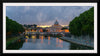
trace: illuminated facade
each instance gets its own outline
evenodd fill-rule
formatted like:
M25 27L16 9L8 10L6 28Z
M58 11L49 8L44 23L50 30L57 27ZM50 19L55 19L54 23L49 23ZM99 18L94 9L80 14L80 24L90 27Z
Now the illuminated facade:
M61 26L57 20L56 20L52 26L43 28L44 27L38 27L38 26L37 24L37 28L27 28L29 29L24 31L26 32L69 32L69 29L63 29L62 31L63 26ZM66 27L65 26L65 28L66 28ZM67 28L68 28L68 27L67 26ZM44 31L45 30L47 31Z
M59 24L57 20L56 20L54 24L55 25L53 25L50 27L48 29L49 32L62 32L61 28L62 30L62 26L60 25Z

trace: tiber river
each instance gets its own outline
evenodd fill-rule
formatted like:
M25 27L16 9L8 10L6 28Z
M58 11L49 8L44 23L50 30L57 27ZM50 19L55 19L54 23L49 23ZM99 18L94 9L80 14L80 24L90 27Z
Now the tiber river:
M76 44L71 43L67 41L64 41L56 37L52 37L48 36L46 37L42 35L37 37L38 36L33 35L33 37L32 35L30 39L27 35L26 37L28 38L24 38L20 39L15 42L11 44L7 47L7 50L19 50L17 49L22 50L91 50L89 49L93 50L93 48L88 47Z

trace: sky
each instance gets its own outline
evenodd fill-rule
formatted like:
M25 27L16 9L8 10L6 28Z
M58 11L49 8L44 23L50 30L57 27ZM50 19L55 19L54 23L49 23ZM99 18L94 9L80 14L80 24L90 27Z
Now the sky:
M56 20L58 21L60 25L69 25L70 21L72 21L75 17L80 15L82 13L87 10L89 10L89 8L93 7L91 6L7 6L6 9L6 16L7 16L11 19L18 22L18 23L23 24L30 24L45 25L53 25Z

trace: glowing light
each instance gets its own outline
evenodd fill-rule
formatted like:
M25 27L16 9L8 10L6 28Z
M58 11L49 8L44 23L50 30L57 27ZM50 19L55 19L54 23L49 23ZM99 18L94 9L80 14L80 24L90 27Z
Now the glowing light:
M41 28L51 27L53 25L37 25L37 27L43 27ZM69 25L60 25L63 27L64 27Z
M31 32L34 32L33 28Z
M26 36L24 37L28 38L30 37Z
M68 28L67 30L66 28L65 32L69 32Z
M67 26L69 25L67 25L60 25L64 27Z
M41 28L51 27L51 25L39 25L36 27L43 27Z
M37 38L35 37L37 36L32 36L33 39Z
M21 33L20 31L19 34Z
M43 32L42 28L41 30L40 28L40 32Z
M19 42L21 41L20 39Z

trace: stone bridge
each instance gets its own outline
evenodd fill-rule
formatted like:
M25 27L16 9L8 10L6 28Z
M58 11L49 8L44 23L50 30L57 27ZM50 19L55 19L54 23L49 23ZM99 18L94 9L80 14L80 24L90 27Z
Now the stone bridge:
M22 33L26 36L35 35L51 35L49 34L55 35L59 34L64 36L68 35L66 36L70 35L70 32L26 32Z
M24 34L34 34L32 35L37 34L67 34L65 33L69 34L71 32L24 32Z

